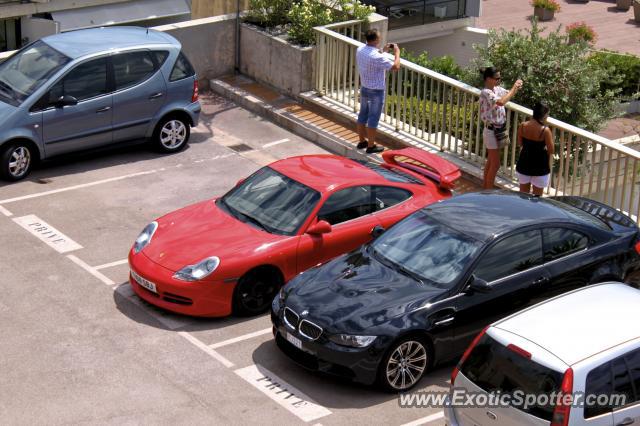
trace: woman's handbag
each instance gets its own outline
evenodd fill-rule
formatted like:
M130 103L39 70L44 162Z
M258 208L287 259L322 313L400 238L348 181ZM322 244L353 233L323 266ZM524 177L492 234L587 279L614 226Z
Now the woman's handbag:
M500 127L493 125L493 131L498 145L498 149L501 149L507 146L511 143L506 124L504 124Z

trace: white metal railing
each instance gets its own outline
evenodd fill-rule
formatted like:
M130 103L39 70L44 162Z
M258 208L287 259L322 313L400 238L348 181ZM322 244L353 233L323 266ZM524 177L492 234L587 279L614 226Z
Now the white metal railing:
M436 146L442 151L452 153L469 162L480 166L484 163L485 153L482 138L482 123L479 116L479 89L402 59L400 70L389 74L382 121L396 129ZM604 202L635 217L640 214L640 198L635 180L640 172L640 152L592 133L549 117L548 124L553 133L556 146L549 187L544 190L547 195L580 195ZM359 109L359 76L356 64L356 49L364 44L350 36L357 21L316 28L315 86L318 93L355 111ZM515 168L517 157L517 125L532 115L532 110L511 102L506 105L508 126L512 142L502 153L500 175L516 183ZM361 34L361 26L356 33Z

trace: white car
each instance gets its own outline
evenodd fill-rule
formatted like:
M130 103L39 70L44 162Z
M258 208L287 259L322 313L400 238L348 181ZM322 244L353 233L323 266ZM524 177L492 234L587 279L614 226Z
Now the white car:
M452 373L451 386L445 411L446 424L451 426L464 425L602 425L619 426L635 424L640 426L640 290L621 283L604 283L576 290L538 304L492 324L475 338Z

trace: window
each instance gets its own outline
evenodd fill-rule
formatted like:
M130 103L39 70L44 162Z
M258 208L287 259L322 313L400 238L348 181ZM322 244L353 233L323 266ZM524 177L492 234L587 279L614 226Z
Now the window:
M170 77L170 81L175 81L189 77L195 75L195 72L192 66L184 54L181 52L178 57L171 73Z
M462 274L473 260L481 244L476 241L445 226L434 220L425 211L420 211L409 216L390 229L372 243L373 254L375 258L381 261L398 265L434 285L440 287L450 288L457 282Z
M636 349L628 353L602 365L589 372L586 379L586 387L585 391L587 395L624 395L626 399L620 407L634 404L640 401L640 349ZM609 412L619 407L617 406L599 404L595 400L594 403L585 405L584 414L585 419L593 417Z
M53 86L49 93L49 105L53 104L62 96L73 96L79 101L89 99L107 93L107 62L106 58L99 58L79 65L70 72L60 81Z
M155 70L154 62L151 55L148 51L138 51L119 54L113 57L113 62L115 81L115 88L118 90L133 86L147 79L154 74Z
M487 392L504 394L520 391L525 394L542 395L540 394L550 395L559 391L562 380L563 374L538 363L511 350L499 343L488 335L485 334L471 352L459 371L472 382ZM514 407L546 421L551 421L553 414L554 405L533 405Z
M151 52L155 59L156 63L156 68L160 68L164 63L169 55L169 51L153 51Z
M626 355L625 357L635 391L636 393L633 402L637 402L640 401L640 349L636 349ZM629 403L630 401L626 401Z
M611 363L607 362L589 372L586 379L585 390L586 395L610 395L612 391L611 376ZM584 417L585 419L597 416L611 411L611 407L597 403L597 397L595 401L586 401L588 402L592 402L592 404L585 404L584 413Z
M520 233L506 238L497 243L484 254L475 270L475 275L480 278L489 282L494 281L525 270L542 263L542 241L539 229Z
M218 201L218 205L239 220L250 224L271 233L287 235L294 235L315 207L320 199L320 194L316 191L267 167L259 170L240 184L234 188Z
M544 249L544 257L545 261L550 261L584 249L588 246L589 238L585 235L576 231L564 228L550 228L546 229L543 229Z
M396 169L388 169L370 161L362 160L352 160L374 171L386 179L391 182L406 183L413 183L417 184L424 185L424 183L415 177L403 171Z
M376 186L378 187L373 187L375 194L376 206L376 210L382 210L390 207L400 203L406 200L412 196L412 192L399 188L380 186Z
M371 187L365 186L359 186L341 190L331 195L321 208L318 214L318 220L324 220L333 225L348 221L374 212L377 208Z
M18 105L23 102L69 62L70 58L62 54L40 40L11 56L0 64L0 99L13 105Z

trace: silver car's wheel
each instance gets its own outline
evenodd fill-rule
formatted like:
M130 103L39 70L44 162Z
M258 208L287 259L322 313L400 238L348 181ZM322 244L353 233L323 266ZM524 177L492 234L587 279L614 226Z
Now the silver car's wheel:
M157 127L154 136L154 141L156 146L160 151L167 152L177 152L186 146L190 136L190 128L188 123L179 116L172 116L164 119Z
M170 150L174 150L185 142L187 133L185 124L178 120L173 119L165 123L160 132L160 141L164 147Z
M399 343L392 351L387 361L385 369L385 381L388 387L394 390L401 391L409 389L417 383L423 375L428 365L427 350L423 343L419 341L410 339Z
M8 180L15 181L22 179L28 174L32 166L33 156L29 146L22 144L15 144L6 148L2 153L2 177Z

